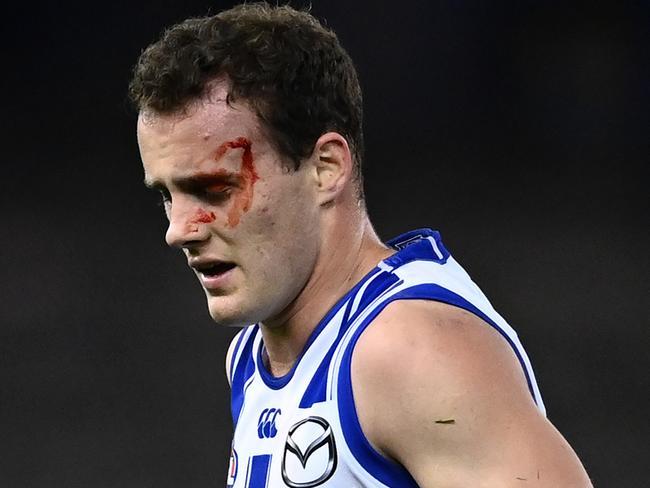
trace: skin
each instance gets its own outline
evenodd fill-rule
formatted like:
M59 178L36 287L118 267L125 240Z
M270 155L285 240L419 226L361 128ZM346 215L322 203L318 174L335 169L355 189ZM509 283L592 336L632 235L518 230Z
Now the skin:
M166 198L165 208L169 223L166 238L168 245L182 249L188 259L217 259L236 263L236 268L220 290L205 290L210 314L216 322L226 325L244 325L261 322L270 371L278 375L289 370L318 321L337 300L380 261L391 253L378 239L358 199L352 179L353 162L346 140L339 133L325 133L316 141L312 155L303 161L298 171L288 171L287 165L262 130L254 113L243 103L228 105L226 99L228 86L225 80L215 80L208 97L193 104L181 113L169 115L140 113L137 126L138 140L147 185L159 189ZM182 182L197 175L229 173L238 175L242 169L242 149L231 149L223 153L218 148L241 137L250 141L256 176L251 201L247 210L241 212L235 225L229 217L245 185L218 189L229 193L218 200L207 194L204 188L187 188ZM214 220L202 218L214 214Z
M379 240L358 197L351 154L346 139L336 132L325 133L316 141L312 154L302 162L299 170L291 171L261 128L256 117L245 103L226 104L227 80L214 80L206 97L188 106L182 113L165 115L143 112L138 119L138 138L147 184L160 190L166 198L165 206L169 224L165 239L169 245L182 249L189 261L208 258L232 262L237 265L218 289L205 289L210 314L218 324L230 325L260 324L266 350L265 365L276 377L287 373L295 362L319 320L341 296L391 252ZM360 338L352 358L352 383L358 416L367 439L381 454L404 465L421 487L590 487L588 478L571 447L535 407L514 353L500 336L476 316L451 306L429 301L397 301L386 308ZM242 149L218 149L243 138L250 143L256 181L242 177ZM188 177L228 173L227 181L206 188L186 185ZM250 195L250 201L242 205L242 194Z
M452 306L432 301L397 301L389 305L361 336L353 354L351 375L358 415L364 432L377 451L405 466L420 486L441 488L480 487L517 487L580 488L593 486L575 453L561 435L537 408L530 393L521 367L511 348L495 330L473 314Z

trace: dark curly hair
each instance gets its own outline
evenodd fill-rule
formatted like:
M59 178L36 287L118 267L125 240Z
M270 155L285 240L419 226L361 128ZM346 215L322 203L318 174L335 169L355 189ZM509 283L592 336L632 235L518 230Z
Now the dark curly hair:
M301 161L310 155L319 136L328 131L337 131L345 137L352 151L360 196L362 196L361 165L363 150L362 117L362 96L356 71L350 57L340 44L336 35L308 13L285 6L273 6L263 2L240 5L213 16L188 19L167 29L159 40L145 49L137 62L129 89L130 97L138 110L162 114L171 114L182 111L192 102L203 97L211 80L225 75L230 83L228 101L243 100L253 109L280 153L287 157L297 170Z

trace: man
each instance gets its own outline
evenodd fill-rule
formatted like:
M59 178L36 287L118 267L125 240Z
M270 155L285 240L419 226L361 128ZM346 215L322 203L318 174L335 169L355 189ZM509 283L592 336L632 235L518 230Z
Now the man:
M205 291L211 316L220 325L245 326L230 346L225 368L232 386L232 411L235 427L228 487L507 487L512 486L585 487L591 484L573 450L547 420L529 361L516 335L445 248L438 233L423 228L383 244L376 235L365 211L361 172L363 148L361 94L354 66L334 34L308 14L284 7L255 4L236 7L212 17L188 20L170 29L141 55L129 90L139 109L137 132L147 185L161 192L168 220L167 243L182 249Z

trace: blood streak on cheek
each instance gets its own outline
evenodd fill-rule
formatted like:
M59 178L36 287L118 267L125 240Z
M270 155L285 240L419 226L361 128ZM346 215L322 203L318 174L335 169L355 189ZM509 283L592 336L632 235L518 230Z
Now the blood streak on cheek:
M235 193L231 207L228 212L227 221L227 226L234 227L238 225L242 215L250 209L254 193L254 186L259 177L256 171L251 150L251 143L247 138L239 137L237 139L223 143L217 150L215 154L215 161L219 161L229 149L243 149L241 160L241 170L238 176L241 181L241 188Z

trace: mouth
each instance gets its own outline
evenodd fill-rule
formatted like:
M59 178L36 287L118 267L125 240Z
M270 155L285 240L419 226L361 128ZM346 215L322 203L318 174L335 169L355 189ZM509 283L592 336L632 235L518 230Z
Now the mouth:
M207 278L213 278L222 275L231 270L236 266L234 263L226 262L218 262L216 263L207 263L201 266L195 267L196 271L201 275Z
M208 291L222 293L224 289L232 280L232 271L237 267L236 263L216 260L206 260L204 261L197 261L189 264L197 274L204 288Z

